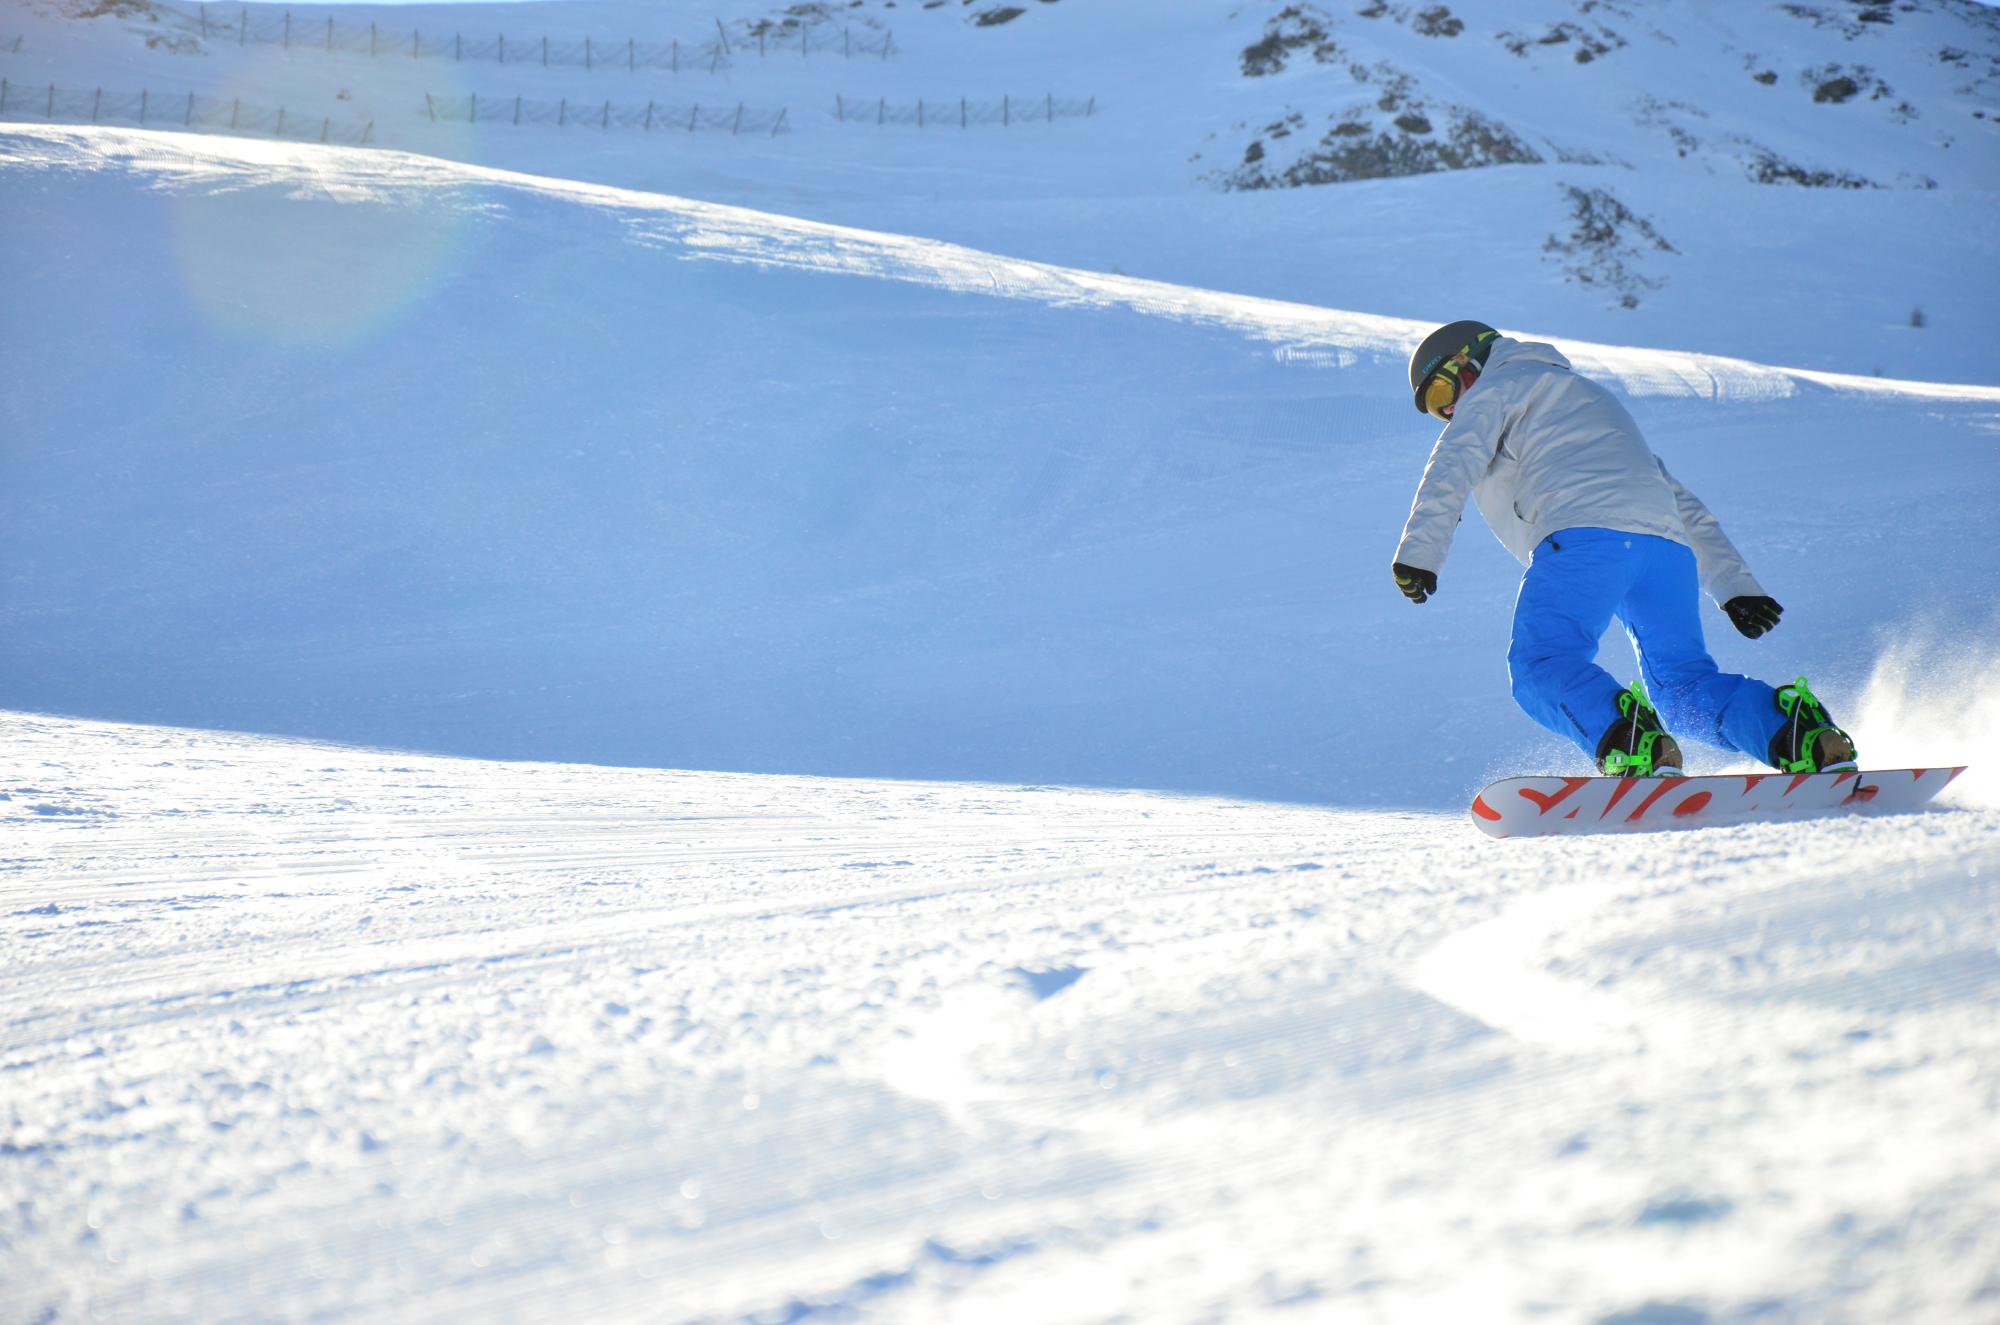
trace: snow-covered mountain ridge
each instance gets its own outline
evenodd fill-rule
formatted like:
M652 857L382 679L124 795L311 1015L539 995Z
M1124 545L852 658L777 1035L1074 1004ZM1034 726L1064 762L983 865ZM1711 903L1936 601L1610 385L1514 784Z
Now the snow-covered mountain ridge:
M1472 10L1410 4L1094 4L785 6L725 0L698 12L598 3L420 6L118 5L80 22L50 0L21 9L17 50L0 55L14 119L86 119L113 100L127 124L149 107L218 125L288 115L291 134L372 144L943 239L1014 256L1419 320L1480 316L1610 343L1661 345L1817 369L1952 381L1991 381L1989 272L2000 267L1984 216L2000 173L1993 12L1966 0L1909 0L1898 6L1508 0ZM476 127L436 116L439 105L483 107ZM1094 112L1047 122L1034 117L1058 101ZM783 132L744 134L737 108ZM1270 189L1315 180L1354 180L1338 188Z

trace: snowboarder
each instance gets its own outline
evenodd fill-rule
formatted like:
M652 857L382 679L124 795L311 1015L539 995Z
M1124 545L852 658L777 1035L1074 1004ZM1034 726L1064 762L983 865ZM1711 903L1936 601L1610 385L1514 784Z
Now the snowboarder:
M1432 450L1392 565L1397 588L1419 605L1432 594L1469 494L1500 541L1526 566L1516 603L1508 661L1513 696L1526 713L1548 729L1576 741L1604 773L1621 776L1679 776L1683 757L1669 729L1710 744L1760 757L1786 773L1854 768L1855 748L1802 678L1780 687L1720 670L1706 650L1699 615L1699 589L1705 589L1743 635L1754 640L1777 625L1782 609L1757 582L1711 512L1656 459L1630 414L1609 390L1579 375L1553 346L1505 338L1484 323L1467 320L1443 326L1422 340L1408 366L1415 407L1447 424ZM1594 661L1600 637L1614 616L1623 622L1636 650L1645 684L1623 688Z

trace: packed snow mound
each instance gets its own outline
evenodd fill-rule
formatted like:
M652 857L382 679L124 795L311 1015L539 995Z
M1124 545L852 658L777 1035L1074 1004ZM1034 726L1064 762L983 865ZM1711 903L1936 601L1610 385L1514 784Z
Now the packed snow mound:
M136 131L21 129L0 138L13 253L92 252L88 268L41 261L9 273L35 332L13 345L0 548L16 571L1 587L0 702L15 708L303 735L487 756L756 771L1139 786L1345 803L1462 806L1487 776L1579 762L1512 712L1502 658L1515 564L1477 528L1465 529L1438 602L1416 611L1390 586L1386 566L1431 432L1398 383L1418 324L1076 270L716 204L375 151ZM1736 361L1562 341L1584 367L1623 389L1674 471L1709 501L1789 614L1779 634L1751 646L1708 617L1724 665L1783 679L1805 670L1839 713L1919 602L1951 633L1991 631L1989 592L1934 603L1935 557L1948 555L1963 586L1993 585L2000 556L1985 533L2000 390L1829 376ZM1963 761L1962 740L1924 762Z

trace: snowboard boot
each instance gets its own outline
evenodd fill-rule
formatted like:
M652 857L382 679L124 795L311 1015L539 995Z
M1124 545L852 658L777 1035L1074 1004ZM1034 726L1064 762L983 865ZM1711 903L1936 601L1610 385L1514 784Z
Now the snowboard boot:
M1599 743L1596 756L1599 769L1607 775L1622 777L1675 777L1683 775L1681 752L1674 738L1667 733L1639 683L1635 682L1616 697L1620 716L1613 722Z
M1770 743L1767 761L1783 773L1804 773L1856 769L1857 754L1851 738L1833 723L1825 708L1808 687L1805 677L1798 677L1794 683L1776 688L1776 706L1787 718Z

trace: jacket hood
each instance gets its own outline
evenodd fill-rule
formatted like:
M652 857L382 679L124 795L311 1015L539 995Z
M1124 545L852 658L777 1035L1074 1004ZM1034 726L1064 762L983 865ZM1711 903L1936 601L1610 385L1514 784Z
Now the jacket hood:
M1573 369L1571 362L1552 345L1539 342L1526 342L1502 336L1494 340L1485 364L1485 370L1490 371L1509 363L1540 363L1567 369Z

